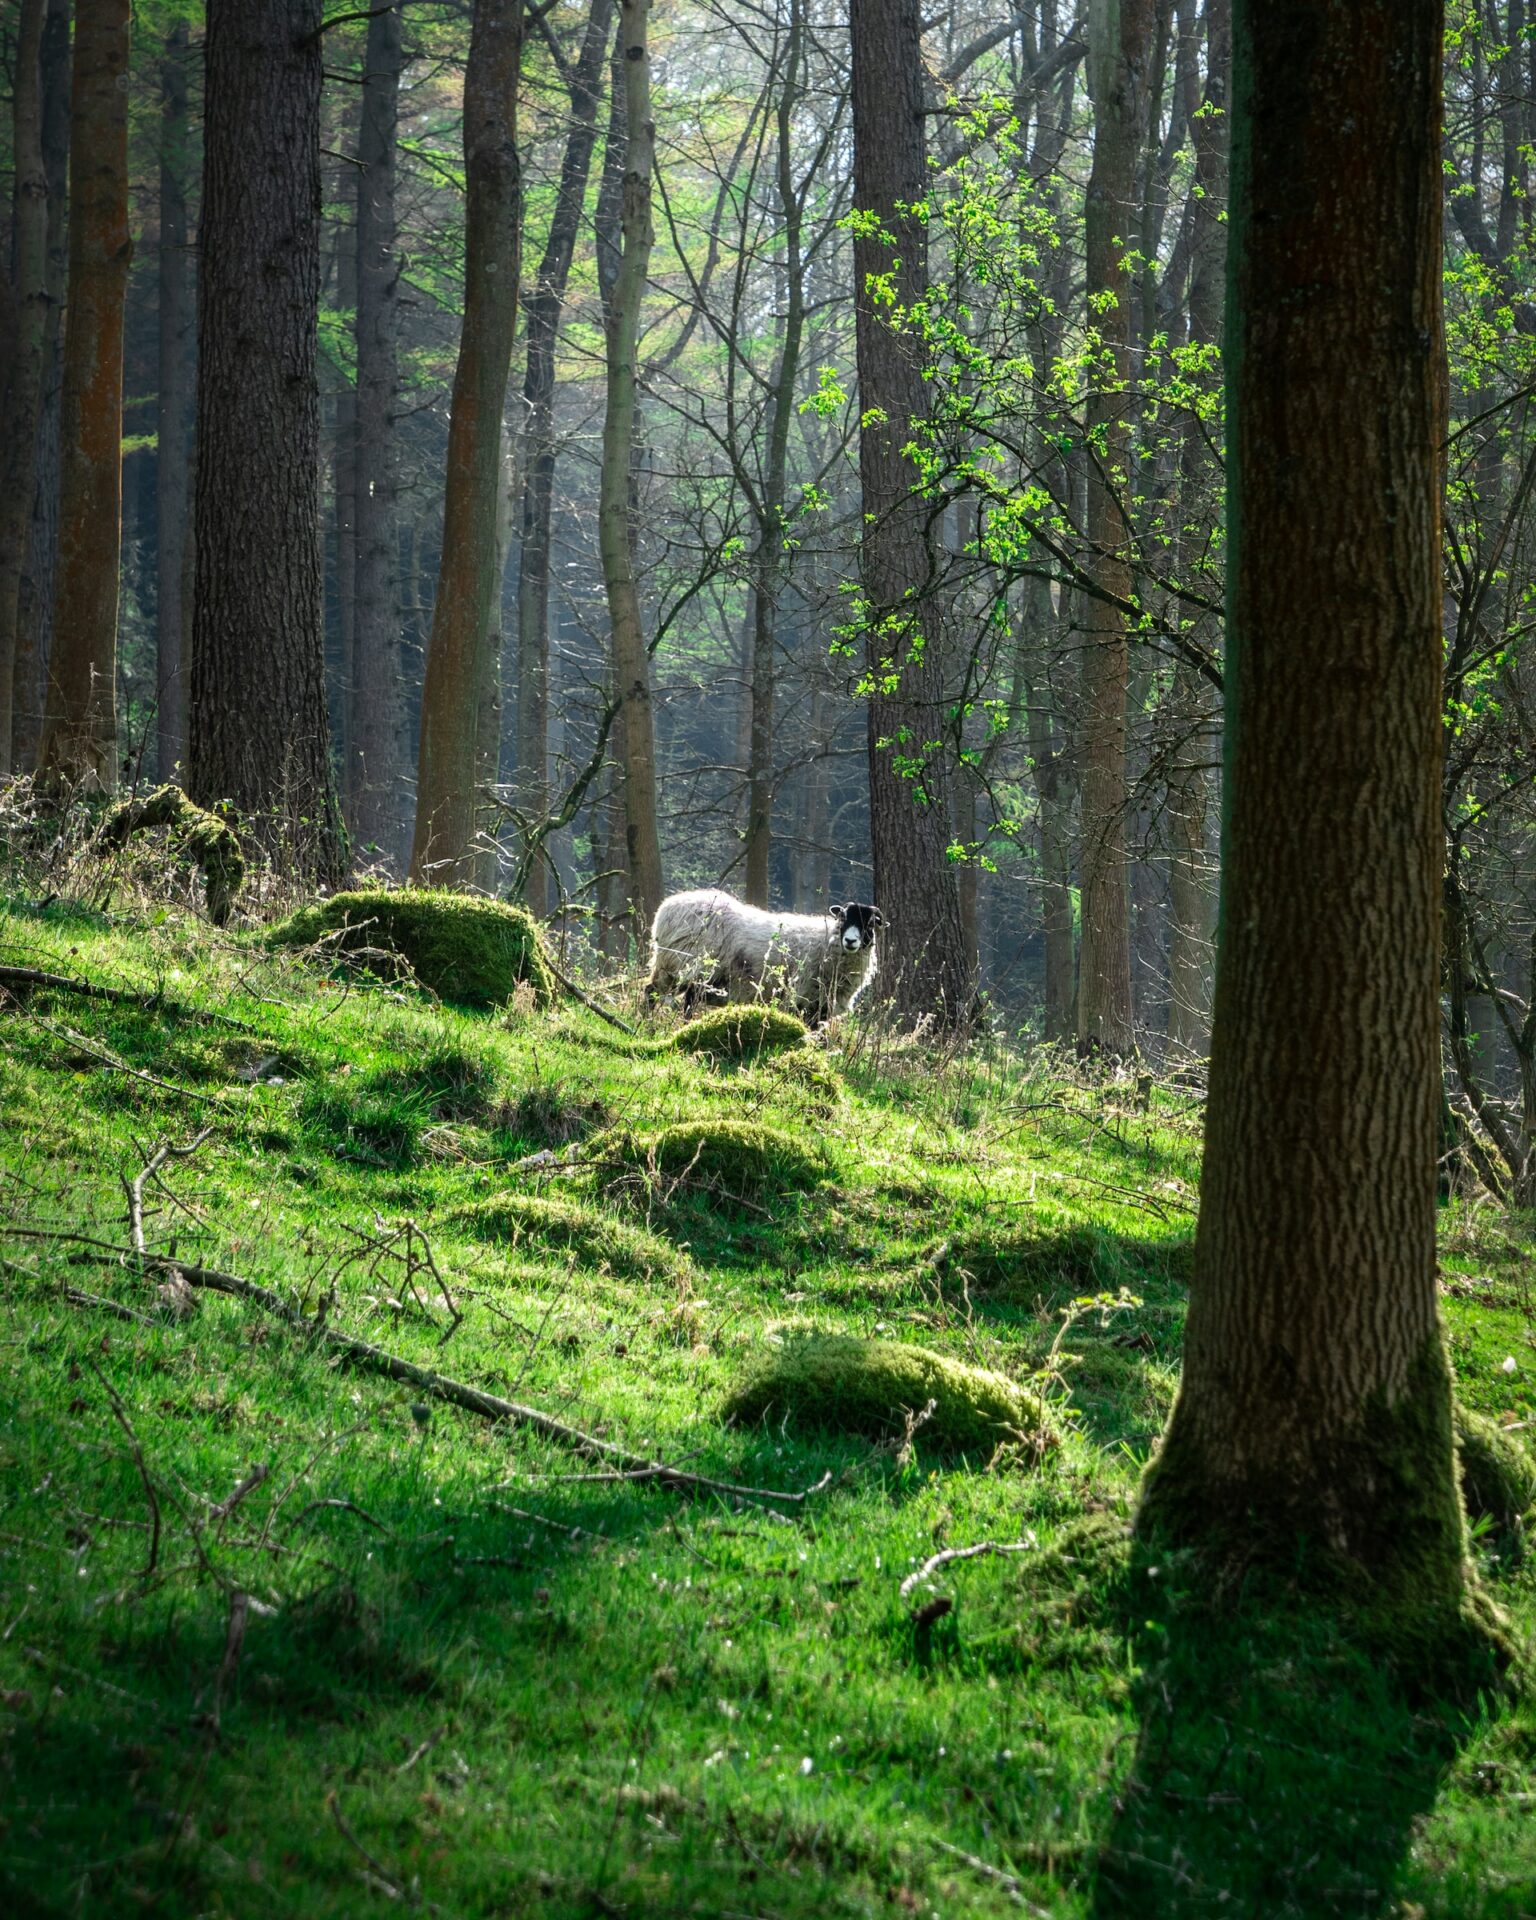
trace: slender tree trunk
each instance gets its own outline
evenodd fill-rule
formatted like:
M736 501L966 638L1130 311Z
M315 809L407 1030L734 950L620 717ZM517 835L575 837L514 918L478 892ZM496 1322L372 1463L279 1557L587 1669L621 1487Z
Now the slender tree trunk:
M342 364L335 369L336 382L331 410L331 506L334 546L335 655L328 663L328 709L332 717L334 750L341 769L339 785L344 814L350 828L361 772L350 737L357 669L356 594L358 563L356 520L358 487L358 434L356 377ZM336 226L335 301L341 315L351 314L355 342L357 331L357 228L359 179L353 168L341 166ZM351 131L351 113L343 113L340 151L345 151Z
M320 418L317 370L321 204L319 155L322 55L320 0L220 0L210 11L206 48L205 162L201 222L196 457L196 585L192 649L189 773L191 794L204 805L233 804L246 828L289 867L323 883L335 882L346 868L344 839L332 776L325 679L319 480Z
M516 324L523 192L515 135L523 12L521 0L475 0L465 87L464 140L467 173L464 312L452 400L442 550L423 692L411 877L417 882L469 887L475 880L477 733L476 695L497 584L496 517L501 474L502 419Z
M624 717L626 843L631 880L631 900L641 927L648 927L664 890L657 817L656 762L649 667L636 579L631 522L631 455L635 442L639 324L653 239L652 192L655 129L651 118L648 43L650 0L621 0L620 25L625 100L626 148L621 220L622 250L606 317L607 390L599 500L599 542L608 601L616 692Z
M15 174L12 245L15 277L4 280L5 324L0 327L0 553L0 774L11 771L13 684L22 579L35 482L35 458L45 370L48 308L47 259L48 183L44 164L42 47L47 0L23 0L17 30L13 120Z
M361 846L376 847L392 869L402 866L407 815L405 726L399 573L397 410L400 262L397 237L396 184L399 86L403 65L403 1L369 20L364 66L357 188L355 478L353 511L356 567L348 735L352 832Z
M67 274L67 190L71 71L70 0L46 0L40 59L42 165L46 189L45 232L45 308L41 392L32 450L24 558L19 582L12 676L11 763L16 771L32 771L37 765L46 696L46 669L52 629L53 592L57 557L60 445L62 315Z
M191 503L190 472L195 372L195 293L186 199L189 161L188 79L189 31L185 21L175 23L165 40L161 65L161 147L159 159L158 362L156 485L158 536L156 545L157 693L157 766L161 780L169 780L187 752L183 580Z
M856 205L896 240L894 250L868 230L857 233L854 251L863 515L861 567L868 622L867 661L870 810L876 896L886 920L879 977L899 1012L956 1026L969 1020L975 987L967 961L956 878L948 857L948 801L943 742L946 726L940 625L932 600L934 572L926 506L913 492L918 474L903 450L927 404L919 351L914 340L894 330L870 293L871 276L889 275L894 298L903 307L924 295L927 279L926 227L920 207L927 193L919 0L852 0L850 13Z
M519 804L536 822L548 812L550 668L549 621L553 505L556 462L554 439L555 353L567 287L589 179L605 63L612 33L615 0L591 0L580 54L567 75L570 118L555 206L535 283L526 303L527 334L524 409L526 448L518 606L517 781ZM542 916L550 909L550 873L541 860L530 875L526 902Z
M1216 901L1208 831L1211 781L1205 765L1214 731L1208 690L1194 671L1181 662L1175 667L1169 714L1178 732L1168 786L1170 838L1169 1045L1180 1054L1199 1055L1207 1048ZM1189 337L1191 346L1215 345L1221 336L1226 244L1228 89L1231 52L1230 0L1206 0L1207 74L1202 111L1195 116L1194 225L1189 302ZM1216 488L1202 423L1190 408L1180 444L1181 572L1192 578L1206 534L1205 498L1215 502ZM1192 636L1211 649L1219 639L1214 619L1203 619Z
M1341 1562L1366 1577L1373 1610L1447 1617L1462 1595L1465 1539L1454 1468L1450 1380L1435 1290L1436 1161L1440 1090L1441 459L1445 431L1441 299L1441 0L1295 0L1284 8L1240 0L1234 5L1232 251L1227 336L1229 595L1223 894L1202 1201L1180 1394L1145 1493L1140 1526L1247 1566L1256 1555L1322 1579Z
M40 777L51 784L112 793L117 784L116 657L122 493L122 418L124 310L132 247L128 219L128 118L129 0L77 0L73 49L70 160L71 193L68 288L63 360L61 495L54 628L39 766Z
M1130 333L1135 286L1124 260L1140 223L1135 203L1138 156L1144 139L1154 0L1091 0L1089 66L1096 135L1084 217L1089 322L1097 337L1098 361L1088 400L1089 456L1087 508L1089 563L1098 592L1078 599L1084 633L1081 891L1078 1038L1080 1047L1122 1057L1134 1051L1126 829L1126 718L1129 652L1123 604L1131 595L1130 534L1126 511L1130 442Z

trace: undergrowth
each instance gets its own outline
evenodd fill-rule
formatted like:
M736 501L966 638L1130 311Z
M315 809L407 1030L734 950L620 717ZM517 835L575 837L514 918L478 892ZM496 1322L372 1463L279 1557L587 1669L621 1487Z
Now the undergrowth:
M1125 1532L1138 1475L1175 1390L1196 1196L1199 1106L1187 1090L1097 1081L1000 1045L940 1059L862 1028L764 1060L626 1040L576 1004L456 1011L401 981L338 975L177 910L123 914L13 902L0 919L0 961L142 994L135 1005L35 989L0 1006L0 1279L5 1301L0 1456L0 1897L12 1913L352 1916L406 1905L456 1915L1003 1915L1529 1915L1536 1910L1536 1713L1519 1697L1459 1715L1407 1691L1327 1619L1252 1600L1217 1614L1186 1564L1132 1565ZM946 1450L920 1420L721 1416L775 1325L830 1339L925 1350L1045 1398L1052 1444ZM1445 1307L1462 1399L1506 1445L1536 1413L1529 1222L1466 1208L1445 1215ZM1489 1590L1528 1640L1536 1589L1501 1482L1474 1543ZM542 1410L600 1451L480 1415L438 1390L442 1380ZM278 1309L177 1282L155 1254L267 1288ZM678 1490L600 1453L607 1444L717 1484ZM337 1343L350 1337L411 1365L396 1379ZM930 1565L936 1555L989 1541L1019 1550Z

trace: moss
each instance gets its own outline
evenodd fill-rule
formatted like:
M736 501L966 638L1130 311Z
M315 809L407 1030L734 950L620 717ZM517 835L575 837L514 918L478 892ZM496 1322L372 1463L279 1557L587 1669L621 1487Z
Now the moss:
M681 1180L693 1188L709 1188L725 1197L757 1201L815 1185L823 1171L820 1161L789 1133L754 1122L715 1120L671 1125L649 1139L615 1134L604 1137L603 1152L608 1156L632 1161L668 1179Z
M1469 1518L1490 1520L1499 1531L1517 1533L1536 1504L1536 1463L1523 1445L1493 1421L1458 1405L1455 1414L1457 1453L1463 1501Z
M791 1328L778 1334L775 1351L753 1368L729 1395L722 1411L727 1420L738 1423L789 1421L796 1426L879 1437L901 1432L906 1419L933 1401L935 1410L922 1426L920 1444L947 1453L991 1454L1000 1443L1020 1437L1049 1438L1049 1422L1042 1402L1000 1374L961 1363L925 1348L885 1339L870 1339Z
M581 1265L607 1269L617 1276L645 1280L661 1277L676 1282L692 1276L692 1262L665 1241L626 1222L558 1197L502 1194L458 1208L450 1217L462 1233L490 1244L533 1247L573 1253Z
M269 934L275 945L310 946L326 938L342 951L381 947L401 956L421 983L447 1001L479 1009L505 1004L524 981L532 987L539 1006L552 1005L556 991L537 924L526 910L477 897L439 890L348 891L299 910Z
M799 1101L818 1117L829 1118L837 1112L843 1101L843 1086L837 1075L818 1055L806 1048L795 1048L764 1061L756 1071L756 1081L772 1096Z
M809 1032L803 1022L780 1009L755 1004L718 1008L688 1023L673 1036L669 1044L676 1051L728 1059L753 1058L803 1045Z
M168 783L145 797L121 802L106 815L87 851L102 853L118 850L139 833L157 828L170 829L178 855L193 862L203 874L205 899L210 922L219 927L226 923L246 868L238 836L225 819L194 804L179 787Z
M1193 1255L1193 1241L1139 1242L1086 1225L1054 1232L1000 1225L945 1239L930 1257L940 1275L964 1272L974 1291L1000 1302L1030 1303L1040 1295L1099 1293L1125 1286L1138 1293L1188 1284Z

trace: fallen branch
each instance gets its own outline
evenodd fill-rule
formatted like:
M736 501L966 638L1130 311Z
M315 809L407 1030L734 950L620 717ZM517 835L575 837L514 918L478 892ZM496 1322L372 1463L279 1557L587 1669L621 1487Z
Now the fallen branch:
M62 1297L71 1304L106 1313L118 1319L148 1327L154 1324L152 1318L122 1303L65 1284L61 1291Z
M178 1001L166 1001L158 991L153 993L120 989L28 967L0 966L0 990L19 1000L27 991L46 990L154 1012L165 1012L176 1017L222 1024L243 1032L254 1031L247 1023L212 1010L193 1007Z
M996 1885L1033 1916L1037 1916L1039 1920L1051 1920L1048 1911L1032 1902L1024 1895L1021 1882L1015 1875L993 1866L956 1845L935 1836L932 1843L947 1854L958 1860L975 1873Z
M145 1237L143 1223L143 1190L146 1181L157 1172L171 1157L188 1158L211 1136L212 1128L204 1128L185 1148L175 1148L167 1141L159 1146L131 1182L125 1183L128 1196L128 1223L135 1250L142 1256L145 1252Z
M899 1590L899 1597L904 1600L919 1586L923 1584L939 1569L949 1564L988 1555L1020 1553L1035 1550L1039 1544L1034 1536L1015 1543L986 1541L962 1548L949 1549L937 1553L903 1581Z
M560 986L583 1006L609 1025L631 1038L637 1037L635 1029L600 1004L582 989L557 966L546 952L544 956L545 965Z
M114 1416L124 1431L147 1498L150 1515L150 1538L147 1560L140 1579L146 1582L158 1563L161 1528L161 1513L157 1493L147 1468L139 1441L123 1402L94 1360L87 1363L108 1396Z

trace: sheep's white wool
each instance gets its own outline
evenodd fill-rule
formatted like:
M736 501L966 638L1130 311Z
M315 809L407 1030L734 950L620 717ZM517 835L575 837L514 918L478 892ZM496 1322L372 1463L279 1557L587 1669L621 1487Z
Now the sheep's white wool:
M661 903L653 924L649 990L654 993L703 988L722 992L734 1003L779 997L809 1019L823 1020L846 1011L877 970L875 946L863 946L858 930L832 914L804 915L764 911L744 904L716 888L674 894Z

